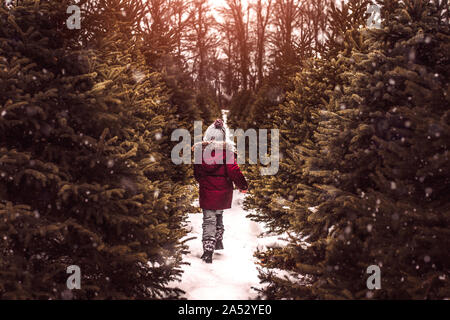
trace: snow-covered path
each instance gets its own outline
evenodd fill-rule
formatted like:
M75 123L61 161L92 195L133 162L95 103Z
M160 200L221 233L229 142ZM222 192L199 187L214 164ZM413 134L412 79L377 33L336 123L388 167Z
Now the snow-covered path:
M261 225L246 218L247 212L243 210L242 205L244 195L235 190L234 192L232 208L225 211L223 220L225 228L224 239L224 250L215 251L212 264L207 264L200 259L203 252L201 240L202 232L202 213L189 214L188 221L188 227L191 231L187 237L198 237L188 242L190 252L183 259L191 264L183 266L184 272L181 283L173 283L178 287L186 292L185 299L207 299L212 300L227 299L236 300L256 298L257 292L250 287L254 286L259 287L258 273L253 254L262 238L257 238L263 230Z
M259 237L266 231L263 225L252 221L245 216L249 213L242 208L245 195L235 190L233 196L232 208L224 211L223 221L225 229L223 242L225 250L215 251L212 264L207 264L200 258L203 252L202 243L202 213L193 213L188 215L187 226L189 233L186 238L197 237L187 242L190 251L182 259L190 264L182 267L184 271L180 282L172 282L170 286L179 288L186 292L184 298L191 300L243 300L256 298L258 292L251 287L260 288L256 259L253 255L257 249L264 250L268 247L284 246L288 242L278 235ZM222 110L223 121L226 125L228 110Z
M180 282L172 282L170 286L180 288L186 292L184 298L191 300L240 300L253 299L257 297L257 291L251 287L261 288L258 277L257 260L253 255L256 250L264 250L270 247L277 247L286 245L287 241L284 237L275 235L267 236L263 225L252 221L245 216L249 213L242 208L245 195L234 190L232 209L225 210L223 220L225 228L224 239L224 250L215 251L212 264L208 264L200 259L203 252L201 239L202 235L202 213L195 213L189 214L187 227L190 231L186 238L197 237L187 242L190 252L182 258L191 265L182 266L184 272Z

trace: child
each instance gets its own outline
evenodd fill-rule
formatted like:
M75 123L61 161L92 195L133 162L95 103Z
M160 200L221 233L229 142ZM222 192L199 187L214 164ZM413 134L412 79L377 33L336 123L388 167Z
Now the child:
M236 162L233 143L227 140L226 129L222 120L218 119L206 130L202 145L202 164L194 164L194 175L200 186L199 191L199 198L200 206L203 210L203 233L202 240L204 253L201 258L207 263L212 263L212 257L214 250L219 250L224 248L222 242L224 230L223 219L223 210L231 207L233 192L233 182L244 194L247 190L248 186L245 178L242 174Z

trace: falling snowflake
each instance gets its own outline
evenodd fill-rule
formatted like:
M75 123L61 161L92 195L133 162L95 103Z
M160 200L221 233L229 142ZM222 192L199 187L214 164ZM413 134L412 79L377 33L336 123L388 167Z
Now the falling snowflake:
M145 78L145 74L142 72L138 70L133 72L133 78L137 84L138 83L140 82Z
M64 300L71 300L75 297L74 296L71 290L67 289L61 292L61 298Z
M337 228L336 227L334 224L332 226L328 228L328 233L329 235L332 231L333 233L333 230Z

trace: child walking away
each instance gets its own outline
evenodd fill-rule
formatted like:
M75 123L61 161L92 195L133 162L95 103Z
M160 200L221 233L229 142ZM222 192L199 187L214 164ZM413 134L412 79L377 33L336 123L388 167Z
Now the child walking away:
M231 208L233 192L233 182L241 192L245 193L249 187L237 164L233 142L227 140L227 131L222 120L218 118L206 131L202 144L202 164L194 164L194 174L195 178L199 183L199 198L200 206L203 210L203 231L202 240L204 253L201 258L207 263L212 263L213 251L223 249L223 236L224 232L223 217L224 209ZM200 147L197 143L193 148Z

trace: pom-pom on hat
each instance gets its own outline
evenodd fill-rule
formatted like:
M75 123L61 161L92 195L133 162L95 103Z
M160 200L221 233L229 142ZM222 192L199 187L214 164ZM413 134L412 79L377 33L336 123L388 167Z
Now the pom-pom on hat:
M222 119L216 119L213 124L208 127L205 133L204 140L205 141L225 142L226 140L226 130Z
M212 143L213 145L218 146L224 147L232 152L236 152L236 148L234 142L230 139L229 132L227 127L222 119L216 119L207 129L204 135L202 144L205 146L205 144L208 145Z

